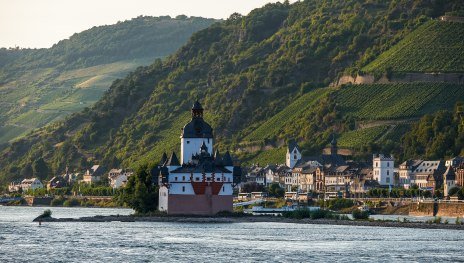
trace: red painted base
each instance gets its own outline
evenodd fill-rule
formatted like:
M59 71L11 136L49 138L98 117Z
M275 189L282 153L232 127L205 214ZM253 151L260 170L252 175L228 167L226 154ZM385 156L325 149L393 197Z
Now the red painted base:
M217 195L174 195L172 194L168 196L168 208L167 213L171 215L178 215L182 214L187 215L214 215L219 212L226 211L233 212L233 197L229 195L225 196Z

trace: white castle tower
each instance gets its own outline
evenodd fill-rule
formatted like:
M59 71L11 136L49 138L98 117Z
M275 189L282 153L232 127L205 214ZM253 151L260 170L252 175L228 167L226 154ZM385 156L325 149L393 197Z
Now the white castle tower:
M203 109L201 104L197 100L193 106L191 110L192 114L192 118L190 122L186 124L182 130L181 139L181 164L187 163L192 160L192 156L196 154L204 143L207 148L210 155L214 154L213 153L213 130L209 124L204 121L203 116Z
M381 154L374 154L373 157L373 178L378 181L380 185L393 185L394 183L394 159L393 157Z

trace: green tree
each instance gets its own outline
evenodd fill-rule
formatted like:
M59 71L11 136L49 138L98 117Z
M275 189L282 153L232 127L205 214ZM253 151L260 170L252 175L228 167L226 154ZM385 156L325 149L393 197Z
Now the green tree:
M158 187L154 186L152 182L152 177L148 169L147 165L139 166L133 176L129 177L128 181L126 185L120 193L117 199L121 203L126 204L130 207L134 209L138 213L146 213L157 210L158 200Z
M33 174L33 169L31 164L29 163L27 164L21 169L20 174L22 177L31 177Z
M49 173L49 168L47 164L43 159L44 158L40 158L36 160L35 160L32 165L33 176L38 178L41 180L43 180L47 178Z
M277 197L283 197L285 193L285 190L277 183L272 183L269 187L269 192L270 196Z

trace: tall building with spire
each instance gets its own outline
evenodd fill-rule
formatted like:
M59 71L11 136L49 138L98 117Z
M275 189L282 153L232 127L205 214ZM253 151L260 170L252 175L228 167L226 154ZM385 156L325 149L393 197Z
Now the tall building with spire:
M227 211L231 212L233 208L233 186L240 182L241 170L239 166L235 166L228 151L222 157L219 150L213 151L213 130L209 124L204 121L203 116L203 108L197 100L192 107L192 118L190 122L186 124L182 130L181 137L181 159L179 160L174 152L168 157L164 153L159 170L159 210L167 212L169 214L184 214L213 215L222 211Z

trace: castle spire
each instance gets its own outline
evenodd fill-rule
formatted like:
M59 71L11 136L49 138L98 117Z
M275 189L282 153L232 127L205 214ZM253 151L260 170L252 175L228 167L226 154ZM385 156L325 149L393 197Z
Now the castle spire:
M332 133L331 149L331 155L337 155L338 151L337 142L335 135L335 133Z
M202 106L198 100L193 104L191 111L192 111L192 118L203 118L203 110L204 110Z

